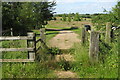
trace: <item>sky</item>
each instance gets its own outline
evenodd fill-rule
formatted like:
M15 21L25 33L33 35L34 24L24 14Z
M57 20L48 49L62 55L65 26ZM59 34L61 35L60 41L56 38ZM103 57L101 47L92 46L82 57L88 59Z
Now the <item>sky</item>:
M112 6L113 8L117 3L117 1L120 1L120 0L55 0L57 5L56 4L55 9L56 7L55 12L58 12L56 14L71 13L76 13L77 12L81 14L90 14L99 13L103 13L104 9L108 10L106 11L111 11L112 10Z

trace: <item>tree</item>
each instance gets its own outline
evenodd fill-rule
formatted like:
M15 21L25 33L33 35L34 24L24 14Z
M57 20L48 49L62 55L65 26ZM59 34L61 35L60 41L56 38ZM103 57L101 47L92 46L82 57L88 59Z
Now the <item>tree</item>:
M105 30L105 26L106 22L110 22L115 24L113 25L116 26L120 25L120 0L119 2L118 0L117 5L114 5L116 6L112 8L112 11L107 11L104 9L105 14L94 14L92 17L92 21L95 25L96 23L99 24L95 26L97 27L95 28Z
M19 16L20 20L20 23L23 24L24 24L24 26L28 29L26 30L31 30L33 25L35 25L36 24L35 19L35 13L33 12L34 8L32 3L29 3L27 2L21 5L22 9L21 7Z
M68 14L68 22L71 22L71 14Z
M22 26L20 27L20 22L19 22L19 10L20 10L21 6L22 3L20 3L18 2L18 3L13 3L13 2L4 2L2 3L2 28L3 30L10 29L10 28L13 28L14 31L14 33L18 33L18 31L20 31L19 28L21 28L22 29ZM17 30L18 29L18 30ZM24 29L23 30L24 30Z
M74 17L74 21L81 21L79 14L80 13L76 13Z
M35 3L34 6L35 8L34 13L36 13L35 18L36 16L37 27L39 24L40 28L42 25L46 25L47 23L47 21L51 20L53 16L54 12L53 11L55 8L52 7L56 5L56 3L55 2L51 3L52 2L41 2L39 3Z
M10 29L12 27L14 31L14 34L18 35L22 35L26 34L26 32L31 30L32 28L33 30L33 26L38 26L39 29L42 25L46 25L47 23L47 21L51 20L53 16L54 12L53 11L55 8L52 7L55 6L56 3L54 2L28 2L21 3L17 2L3 2L2 8L3 16L2 14L3 23L2 21L3 29L3 30Z
M109 12L109 17L112 19L109 19L110 21L120 25L120 1L118 1L116 6L111 9L113 10Z
M62 16L62 20L65 21L66 21L66 14L63 14Z
M106 11L104 8L104 12L108 12L105 14L98 14L93 16L92 19L94 23L102 23L111 22L117 24L117 25L120 24L120 0L119 2L118 0L117 5L114 5L116 6L112 8L112 11Z

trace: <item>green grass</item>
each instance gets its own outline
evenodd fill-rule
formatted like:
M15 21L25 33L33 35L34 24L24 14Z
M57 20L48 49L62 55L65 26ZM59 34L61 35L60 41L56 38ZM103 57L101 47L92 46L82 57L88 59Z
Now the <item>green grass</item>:
M54 68L54 69L58 67L59 69L60 67L60 65L65 63L59 63L51 62L50 60L49 64L48 62L50 59L47 58L50 57L48 54L41 54L41 52L39 52L40 56L41 56L40 60L42 61L38 63L3 63L2 76L4 78L56 78L56 76L53 71L52 69ZM3 58L4 59L26 59L27 57L27 52L2 52L4 53ZM25 48L26 46L26 41L22 41L19 40L15 41L4 41L2 45L3 45L4 48L9 48L13 47L16 48L14 47L21 48ZM46 31L46 34L49 34L45 36L47 37L46 41L47 41L54 37L54 36L58 34L59 31ZM35 30L34 32L38 34L39 34L39 30ZM41 37L37 37L37 39L39 38Z
M76 43L71 49L61 52L68 54L66 53L71 53L75 58L76 61L72 62L67 62L63 60L60 62L55 62L54 60L54 56L51 55L49 51L48 55L44 50L42 51L41 49L38 53L40 62L28 63L3 63L2 74L3 78L57 78L56 73L55 75L54 70L70 70L76 73L77 73L79 78L117 78L118 76L118 54L119 46L117 42L114 42L109 45L111 48L109 49L102 44L100 45L102 50L99 54L101 54L99 57L100 60L99 61L97 64L93 65L89 62L89 43L88 40L85 46L84 44L84 46L79 43ZM26 58L27 56L27 52L9 52L9 54L7 53L6 52L3 56L3 58ZM27 42L25 41L7 41L3 42L3 47L26 47L26 45L23 45ZM66 22L62 22L64 23L57 21L59 22L53 22L46 26L48 27L46 28L62 29L71 28L67 26L69 24ZM59 33L59 31L46 31L46 38L47 43L48 41ZM80 35L78 37L80 40L81 36L81 28L76 29L70 30ZM40 33L39 30L34 30L34 32L38 34ZM102 40L104 40L104 36L102 36ZM41 37L37 37L38 40ZM56 53L57 51L52 50ZM41 44L37 44L38 46ZM100 59L104 59L104 63L103 60ZM71 22L70 24L72 24ZM24 57L21 57L22 56Z
M76 32L74 33L79 34L78 38L80 39L81 33L81 28L77 28L79 29L73 29L70 31Z
M13 51L8 52L7 50L7 52L5 51L3 52L2 53L2 59L27 59L28 56L26 55L28 55L26 51L19 51L11 52ZM14 40L12 41L3 41L2 43L2 47L5 48L26 48L27 46L27 41L25 40Z
M89 62L89 44L87 41L87 44L83 46L79 43L75 44L73 48L74 48L74 51L72 55L74 55L76 61L74 63L70 63L72 64L72 66L71 70L77 73L80 78L117 78L118 76L118 53L117 46L118 48L117 44L119 43L115 42L114 42L109 45L112 48L105 47L105 45L101 44L100 47L102 50L102 52L98 53L102 55L99 55L99 62L97 64L93 65ZM80 30L75 32L80 34L79 35L81 34L78 32L82 32ZM101 40L104 40L104 37L102 37L103 39ZM103 61L102 59L104 59L104 63ZM80 39L80 36L79 37Z
M104 54L101 52L99 53L103 55L101 56L100 54L99 59L100 57L99 63L95 64L97 65L92 65L89 61L89 42L87 42L86 45L83 46L79 43L75 44L74 47L67 51L70 53L73 55L74 55L76 61L74 62L70 62L69 65L71 66L66 65L64 61L58 64L63 66L62 67L62 68L65 67L71 67L70 70L72 70L72 71L77 73L80 79L81 78L117 78L118 76L118 65L117 61L118 61L117 51L116 48L117 50L116 46L117 48L117 43L113 43L110 45L111 47L109 50L108 47L104 47L106 46L102 44L101 48L104 53ZM58 25L55 26L49 25L50 26L46 28L62 29L66 28L66 26L65 26L58 27ZM80 39L81 37L81 28L76 29L71 30L80 35L78 38ZM48 40L49 40L57 34L52 34L48 36L47 35ZM102 59L102 56L106 57L104 59L105 62L103 63L101 59ZM54 31L50 31L47 33L54 33ZM105 36L100 37L102 38L103 41ZM67 24L66 23L65 21L63 24L65 23L65 25ZM61 23L58 23L58 24L62 24Z
M2 71L3 69L2 73L2 77L5 78L52 78L50 77L54 78L55 78L55 77L52 70L51 70L46 66L45 66L41 63L3 63L3 66Z
M17 62L19 63L12 62L10 64L8 61L8 63L6 62L2 64L2 78L54 78L56 77L53 71L54 70L52 70L47 66L43 63L49 61L47 60L49 55L44 53L44 55L39 56L42 57L40 60L45 62L39 62L25 63L24 62L22 63ZM18 52L1 52L3 53L2 58L3 59L27 59L28 57L28 53L25 51L20 51ZM27 47L27 41L25 40L16 40L14 41L4 41L2 42L2 46L5 48L23 48ZM37 37L38 40L41 37ZM41 52L38 52L38 54L41 54ZM39 43L38 43L37 46L41 44ZM37 30L36 32L38 32ZM45 60L42 60L43 59Z
M47 25L46 28L58 29L65 29L63 28L67 29L71 28L69 26L63 27L59 27L59 25L57 26Z
M47 36L46 34L46 40L47 42L54 37L60 32L58 31L46 31Z
M117 53L114 52L114 48L113 50L113 53L105 55L107 56L105 60L105 63L104 64L100 62L95 65L91 65L89 61L88 51L88 47L79 46L81 45L79 44L75 44L75 50L73 55L75 56L76 62L72 63L73 67L72 65L72 71L76 72L80 78L117 78L118 76L118 62L117 64L118 58Z
M54 78L56 77L54 73L53 74L53 70L49 70L51 69L43 63L46 62L48 58L47 56L49 55L45 54L40 56L43 57L39 59L42 61L45 61L43 62L26 63L3 63L2 68L3 66L2 71L2 77L5 78ZM2 43L2 47L7 48L23 48L27 47L27 41L25 40L16 40L14 41L3 41ZM21 52L21 51L19 52L3 52L2 59L27 59L28 55L28 53L24 51L25 52ZM47 36L47 41L53 37L59 32L57 31L58 32L54 31L48 31L45 33L49 34ZM36 34L40 34L39 30L33 30ZM41 38L38 35L37 39ZM41 44L39 43L36 45L38 46ZM38 54L41 54L41 52L38 52Z
M60 32L58 31L47 31L45 32L46 34L46 42L47 42L52 38ZM36 34L40 34L40 31L38 30L33 30ZM40 37L37 37L38 40ZM55 29L56 29L56 28L55 27Z

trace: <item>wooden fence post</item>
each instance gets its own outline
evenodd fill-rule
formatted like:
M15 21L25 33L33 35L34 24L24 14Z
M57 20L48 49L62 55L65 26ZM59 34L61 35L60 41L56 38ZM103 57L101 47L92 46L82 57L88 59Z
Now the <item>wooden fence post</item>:
M111 41L111 30L112 24L109 22L107 22L106 25L106 30L105 41L106 43L110 43Z
M28 38L31 38L27 40L27 47L30 48L35 48L35 46L34 41L35 43L34 39L35 41L34 37L35 39L35 34L32 32L28 32L30 33L26 33L28 34ZM28 59L30 59L34 60L35 58L35 50L31 51L28 51Z
M99 33L94 31L91 31L90 36L90 41L89 54L90 61L93 62L93 63L98 61L98 57L99 47Z
M10 28L10 31L12 37L13 35L13 28Z
M35 32L34 35L33 39L34 43L34 50L36 54L36 46L37 48L36 41L36 36L37 36Z
M45 28L41 28L40 31L40 35L41 39L43 42L44 44L46 41L45 37L46 39L45 34Z
M86 41L86 31L84 26L82 26L81 33L81 44L83 45Z
M41 28L40 31L41 43L41 47L47 50L48 50L48 48L46 44L46 39L45 32L45 28Z

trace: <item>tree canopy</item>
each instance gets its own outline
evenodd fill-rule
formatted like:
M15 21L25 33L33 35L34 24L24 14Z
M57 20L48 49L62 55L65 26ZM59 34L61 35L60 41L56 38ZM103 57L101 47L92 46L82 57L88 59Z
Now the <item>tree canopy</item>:
M52 11L56 8L53 7L57 4L54 2L21 2L23 3L17 2L3 2L2 5L2 22L3 30L4 30L8 29L13 28L14 34L17 35L22 35L26 34L27 31L29 31L34 28L38 28L38 29L42 27L42 25L46 25L47 23L47 21L51 20L53 16L54 12Z
M79 13L76 13L74 17L74 21L80 21L80 18Z
M94 15L92 18L93 23L102 23L111 22L117 25L120 25L120 0L119 2L118 0L117 5L114 5L116 6L112 8L112 11L107 11L105 10L103 11L108 13L102 14Z

